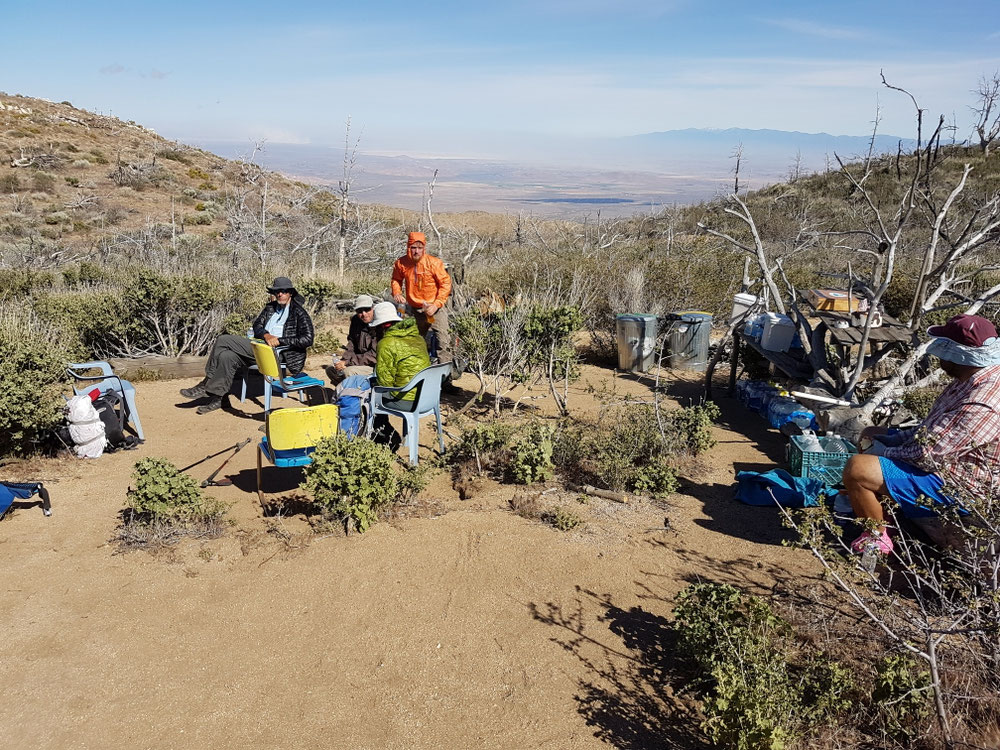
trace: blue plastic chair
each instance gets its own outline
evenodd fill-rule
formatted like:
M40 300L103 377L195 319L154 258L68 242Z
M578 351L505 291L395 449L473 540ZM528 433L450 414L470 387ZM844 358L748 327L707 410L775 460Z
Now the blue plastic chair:
M96 386L102 394L110 390L115 390L121 393L125 401L128 413L129 420L133 425L139 440L145 440L138 411L135 400L135 388L132 383L115 375L110 364L104 361L92 361L84 363L74 363L67 365L67 373L80 383L84 383L82 387L73 386L74 395L78 395L92 391ZM94 369L99 370L101 375L84 375L83 372Z
M411 465L418 465L419 425L419 418L433 414L436 418L438 436L441 453L445 450L440 410L440 394L443 381L451 372L451 362L433 365L419 372L405 385L401 387L379 386L373 376L373 384L368 423L368 437L372 435L375 415L389 415L404 418L404 438L407 442L409 450L409 461ZM415 401L400 401L400 396L416 389Z
M297 392L301 401L303 401L303 390L310 388L317 387L321 389L326 400L325 384L323 380L314 378L303 372L295 375L285 375L279 365L275 351L272 347L262 341L254 340L251 343L255 358L257 367L264 379L265 412L270 412L272 392L279 396L283 396L289 393Z

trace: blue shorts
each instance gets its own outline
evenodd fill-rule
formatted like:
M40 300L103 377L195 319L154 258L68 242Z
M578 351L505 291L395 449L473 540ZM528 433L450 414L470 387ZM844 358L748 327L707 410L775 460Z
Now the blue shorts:
M879 455L879 460L885 484L889 494L900 506L904 516L908 518L921 518L934 517L938 515L932 508L936 506L950 506L954 504L953 499L941 493L944 484L941 478L936 474L925 471L911 464Z

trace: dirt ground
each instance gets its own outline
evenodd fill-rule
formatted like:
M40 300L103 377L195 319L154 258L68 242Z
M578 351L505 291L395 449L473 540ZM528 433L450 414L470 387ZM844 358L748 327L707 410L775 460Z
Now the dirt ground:
M780 438L734 401L720 397L723 416L704 466L667 504L637 502L626 505L555 490L542 499L571 507L587 518L586 527L565 533L513 514L507 504L517 488L489 483L472 499L460 501L446 472L438 472L417 506L361 535L315 534L300 513L265 517L255 494L255 450L263 412L259 399L199 417L177 393L193 379L139 383L137 399L148 441L138 450L85 461L69 458L31 461L0 467L2 479L45 480L53 497L53 516L25 504L0 522L0 665L2 746L13 748L481 748L700 747L692 719L666 685L660 665L670 647L664 637L674 594L693 579L729 581L767 591L777 578L814 574L807 554L780 546L785 534L775 511L739 505L730 499L734 469L770 466L781 460ZM225 469L235 484L207 492L231 504L232 527L222 539L185 541L172 551L119 553L113 541L134 461L143 456L165 456L181 467L247 437L254 439ZM598 408L586 385L611 385L612 371L587 365L572 393L571 410L581 412ZM277 500L294 497L300 472L265 468L265 489ZM650 398L651 380L622 376L613 379L619 393ZM700 392L695 379L669 375L672 395L682 403ZM190 470L197 479L205 479L221 458ZM422 455L429 455L434 435L428 428L421 432ZM458 384L470 393L476 380L466 375ZM545 410L546 399L526 403Z

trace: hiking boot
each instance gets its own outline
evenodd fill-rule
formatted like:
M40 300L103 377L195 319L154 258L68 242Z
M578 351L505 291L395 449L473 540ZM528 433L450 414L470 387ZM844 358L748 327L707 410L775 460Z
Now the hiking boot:
M207 379L204 379L193 387L181 389L180 393L184 398L193 399L201 398L209 394L206 392Z
M200 415L208 413L223 408L223 396L212 396L210 400L196 409L196 413Z

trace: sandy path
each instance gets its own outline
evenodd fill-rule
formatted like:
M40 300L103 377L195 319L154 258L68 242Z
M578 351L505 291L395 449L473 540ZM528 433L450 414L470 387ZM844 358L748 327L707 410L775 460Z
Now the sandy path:
M253 491L254 450L244 448L227 470L237 485L210 491L233 505L234 532L219 540L185 543L172 555L116 554L111 543L132 465L141 455L164 455L182 465L258 432L260 405L247 401L245 419L223 411L200 417L178 405L180 381L140 384L140 408L149 441L138 451L105 456L95 462L44 460L3 469L3 478L41 478L51 483L54 515L45 519L37 508L21 508L0 523L0 681L8 698L0 708L0 746L15 748L239 748L550 748L696 746L655 668L672 595L695 577L767 582L776 571L809 565L804 555L775 545L782 535L773 512L734 505L728 498L733 464L769 461L747 437L721 426L707 475L676 497L668 513L649 504L627 506L593 500L586 508L592 520L583 532L561 533L506 511L513 488L495 486L472 501L460 502L443 474L427 490L441 515L382 523L363 536L307 536L300 518L278 521L293 535L289 544L268 533ZM730 405L725 418L743 423L774 452L758 423ZM266 481L272 491L288 490L296 481L271 473ZM647 385L619 379L620 388L648 394ZM587 378L607 378L606 372L587 367ZM214 460L191 473L207 477ZM662 528L668 514L673 533Z

